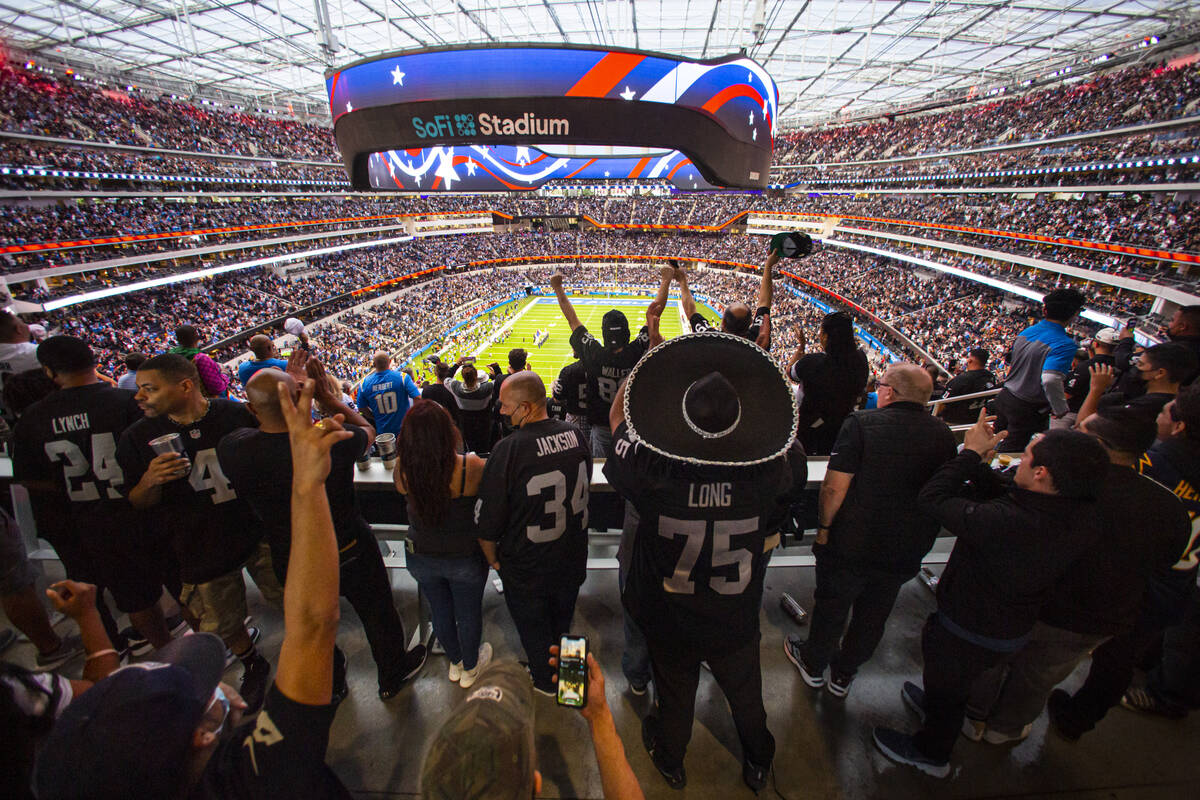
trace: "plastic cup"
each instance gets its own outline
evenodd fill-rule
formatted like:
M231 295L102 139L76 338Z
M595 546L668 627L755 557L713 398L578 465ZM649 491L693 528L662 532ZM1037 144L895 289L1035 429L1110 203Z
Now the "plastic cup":
M189 473L191 467L183 443L181 435L173 432L165 434L150 441L149 443L156 455L171 453L179 454L187 465L187 469L184 473L185 475Z
M384 433L378 435L375 440L376 447L377 447L385 469L390 470L394 469L397 461L397 448L394 434L390 433Z

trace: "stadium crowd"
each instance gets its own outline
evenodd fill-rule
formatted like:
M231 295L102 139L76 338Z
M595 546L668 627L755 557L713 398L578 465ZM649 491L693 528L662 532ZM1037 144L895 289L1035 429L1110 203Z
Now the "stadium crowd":
M896 156L948 151L969 147L1039 139L1183 117L1188 103L1200 94L1200 71L1195 64L1168 70L1160 63L1125 68L1076 82L969 105L961 109L916 114L858 124L838 125L782 133L775 141L777 163L820 163L879 158L884 152Z
M607 710L603 676L594 657L585 663L591 685L558 685L559 634L569 630L586 568L588 478L593 457L626 503L623 678L634 697L655 688L656 710L643 719L642 743L666 784L682 789L701 661L707 662L738 726L745 784L757 793L768 784L776 751L763 703L758 628L766 564L806 485L806 457L832 451L816 512L816 591L809 637L785 636L784 649L802 685L844 699L878 646L896 598L943 527L958 537L922 636L923 680L896 687L916 716L915 734L879 723L873 741L886 758L938 778L948 776L958 736L997 745L1022 741L1044 708L1059 736L1084 737L1115 704L1178 719L1195 707L1197 586L1193 536L1195 445L1186 428L1200 423L1200 305L1180 309L1170 321L1168 341L1135 354L1131 335L1108 329L1092 337L1093 360L1081 367L1071 329L1087 297L1075 289L1055 289L1038 306L965 336L950 325L1004 312L985 297L963 297L906 313L945 346L971 355L962 377L987 372L988 344L1010 351L993 418L980 413L957 454L950 428L924 407L938 389L930 371L914 363L888 363L869 385L868 361L844 312L794 314L773 253L760 277L680 263L614 274L617 285L651 289L648 335L606 314L601 340L582 326L564 289L608 276L591 268L512 270L440 278L307 333L285 362L260 342L242 379L250 407L208 394L207 361L186 326L174 332L180 344L137 365L137 393L103 385L92 349L79 337L55 334L38 344L10 311L0 317L5 346L37 361L51 381L6 410L15 419L14 474L31 489L39 529L60 551L67 578L51 587L48 598L80 626L79 639L54 634L36 597L15 524L6 524L6 608L24 596L24 613L9 616L31 639L39 672L7 664L0 687L14 698L5 724L24 733L9 781L22 794L64 798L102 779L79 765L105 763L104 787L175 794L185 782L218 797L237 786L338 797L340 782L323 763L328 727L350 689L337 636L339 592L361 618L378 672L380 701L391 701L428 668L429 643L407 641L379 550L353 497L353 474L374 441L406 502L411 572L428 599L450 682L476 690L450 716L455 745L427 749L422 796L463 791L491 754L534 746L519 735L497 734L497 719L521 727L535 691L576 704L588 718L607 797L636 798L642 794ZM579 357L549 390L515 348L504 371L482 379L470 362L437 363L439 380L419 388L379 353L353 398L329 372L334 350L377 348L376 328L395 338L408 332L395 310L412 309L411 324L426 326L461 312L437 281L475 295L549 288L557 298ZM702 549L684 592L664 587L662 575L684 555L684 544L655 533L683 518L727 523L758 510L738 580L719 577L721 554ZM724 296L720 338L683 336L658 349L655 322L672 290ZM529 668L495 662L480 605L490 569L497 570ZM247 625L243 566L284 616L283 646L274 666L256 647L259 631ZM562 531L534 537L545 500L525 485L547 469L563 478ZM695 502L696 454L718 468L731 502ZM261 710L276 739L250 737L274 751L219 734ZM120 713L121 724L165 745L149 751L90 723ZM132 525L170 542L174 558L112 533ZM499 717L479 718L474 701L483 689L518 705ZM791 329L795 352L777 362L756 347ZM1091 378L1083 403L1068 414L1066 388L1081 368ZM1091 654L1090 672L1074 694L1054 688ZM904 309L934 300L914 283L891 300ZM1021 457L1007 481L988 466L998 450ZM87 653L81 681L47 675ZM167 666L125 671L122 661L141 657ZM1133 684L1134 664L1152 661L1145 688ZM241 661L240 688L221 682L222 672ZM78 450L82 471L52 455ZM104 590L132 625L120 630ZM113 490L88 494L65 477ZM588 434L549 411L585 419ZM209 754L190 770L191 747ZM609 398L604 380L626 379ZM87 417L83 432L60 422ZM182 480L193 469L212 480Z

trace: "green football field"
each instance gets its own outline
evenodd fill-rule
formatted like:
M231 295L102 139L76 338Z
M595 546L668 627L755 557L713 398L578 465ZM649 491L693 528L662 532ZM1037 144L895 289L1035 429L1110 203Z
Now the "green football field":
M500 328L511 327L511 331L504 341L479 348L453 346L441 355L443 359L451 362L462 355L475 355L480 366L496 362L506 369L509 349L521 347L528 351L530 365L542 378L548 388L562 367L573 360L569 341L571 332L553 296L529 298L515 301L517 313ZM645 323L645 313L650 298L586 296L570 298L581 321L597 338L601 338L600 326L603 315L611 308L622 310L629 320L631 335L635 335ZM677 299L671 298L661 319L660 330L666 339L680 335L683 329ZM549 330L549 337L540 347L534 344L535 330ZM712 309L698 302L697 309L714 321L719 318ZM507 306L497 311L503 312L514 306Z

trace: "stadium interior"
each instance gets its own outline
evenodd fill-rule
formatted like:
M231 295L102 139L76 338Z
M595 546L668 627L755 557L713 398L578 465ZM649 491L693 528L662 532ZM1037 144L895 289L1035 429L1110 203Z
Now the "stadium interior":
M125 358L188 347L176 330L191 325L229 385L220 396L247 401L239 367L264 359L250 339L268 339L267 355L311 351L352 403L384 354L420 388L442 383L449 365L506 373L518 347L551 393L580 352L550 280L558 273L581 323L598 338L607 310L622 310L634 336L654 311L664 268L671 279L657 328L667 341L694 331L680 277L710 327L759 293L765 267L773 279L768 354L786 372L806 347L816 351L828 313L847 313L871 372L860 409L894 363L924 366L939 394L975 349L983 348L997 389L1012 375L1014 339L1042 318L1044 294L1078 289L1085 302L1066 330L1081 348L1116 331L1147 348L1169 341L1178 311L1200 305L1200 7L1187 0L1076 2L857 0L456 2L191 0L18 1L0 4L0 288L16 325L0 325L1 348L67 334L89 344L102 380L135 373ZM754 60L778 86L770 169L760 188L683 189L663 176L566 177L514 191L459 192L455 166L415 192L354 189L334 126L354 113L330 107L329 75L352 63L399 51L517 43L651 51L698 61L729 55ZM922 678L922 632L956 537L942 529L917 576L902 586L878 647L843 700L807 689L785 651L788 636L809 633L780 603L785 595L814 610L818 497L829 451L809 454L807 489L766 569L760 619L762 691L777 753L765 795L783 798L1182 798L1200 793L1200 714L1173 720L1115 707L1087 738L1067 742L1041 713L1021 741L1006 747L959 740L945 782L889 762L871 742L874 725L916 724L899 687ZM585 634L604 675L616 730L646 797L742 797L743 744L712 673L701 672L683 792L667 787L642 742L654 695L635 695L621 672L625 638L617 559L626 509L597 462L592 474L587 567L571 632ZM378 697L372 651L359 617L343 598L338 646L346 653L348 692L331 724L325 761L353 797L421 797L423 757L447 714L468 692L445 678L448 658L431 654L422 672L386 703ZM430 609L405 565L409 514L379 451L355 473L355 491L387 568L394 604L416 644L432 636ZM542 797L601 798L606 789L581 715L535 695L535 742ZM5 454L0 459L3 505L18 523L41 590L68 575L13 468L17 413L54 387L13 386L4 369ZM483 634L498 661L528 660L496 575L489 573L482 601ZM280 664L285 612L248 581L246 595L261 654ZM767 266L773 236L807 233L813 252ZM3 660L33 668L39 649L24 639L3 651ZM514 177L542 154L518 143ZM1062 684L1074 691L1089 673L1086 656ZM59 671L78 679L90 663L79 657ZM244 665L232 662L224 680L237 687ZM472 144L448 140L449 153L469 154ZM64 640L76 623L51 616ZM951 426L960 445L971 424ZM113 607L119 629L134 624Z

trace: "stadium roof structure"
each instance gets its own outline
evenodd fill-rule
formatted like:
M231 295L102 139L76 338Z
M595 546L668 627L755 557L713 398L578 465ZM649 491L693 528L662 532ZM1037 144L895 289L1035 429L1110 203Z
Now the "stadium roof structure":
M298 101L317 114L325 104L324 69L395 50L468 43L507 42L563 42L637 48L703 59L743 51L768 69L780 88L781 123L785 126L900 109L942 98L981 94L1070 67L1077 72L1107 55L1141 49L1142 58L1169 44L1195 40L1200 28L1200 4L1189 0L666 0L0 0L0 38L30 57L92 67L122 83L148 82L196 97L254 99L277 106Z

